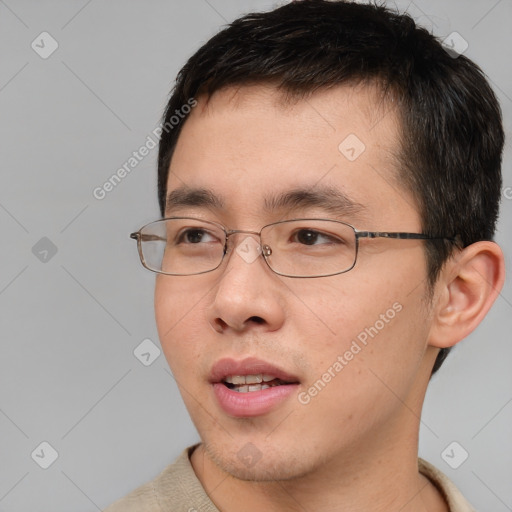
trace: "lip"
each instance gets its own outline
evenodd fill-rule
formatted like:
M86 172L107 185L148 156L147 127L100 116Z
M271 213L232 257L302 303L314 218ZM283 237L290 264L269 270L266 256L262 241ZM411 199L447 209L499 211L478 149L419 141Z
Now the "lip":
M214 364L210 373L210 383L219 383L228 376L233 375L242 375L240 376L259 374L268 374L287 382L299 382L298 378L267 362L256 358L251 357L239 361L229 358L225 358L218 361Z
M299 378L265 361L255 358L247 358L239 361L229 358L225 358L216 362L213 366L209 377L217 402L224 412L231 416L238 417L254 417L269 413L285 401L292 393L296 392L299 385ZM232 390L225 386L222 382L228 375L253 375L255 374L268 374L289 383L259 391L243 393Z

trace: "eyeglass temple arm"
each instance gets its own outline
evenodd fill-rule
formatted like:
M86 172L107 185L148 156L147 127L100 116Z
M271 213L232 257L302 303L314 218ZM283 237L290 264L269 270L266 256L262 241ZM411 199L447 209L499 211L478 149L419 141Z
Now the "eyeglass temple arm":
M139 232L135 232L130 234L130 238L136 240L147 241L151 241L166 240L166 239L162 237L157 235L153 235L143 234Z
M435 237L423 234L418 233L398 232L380 232L360 231L356 231L356 238L382 238L405 239L435 240L445 240L456 241L456 237Z

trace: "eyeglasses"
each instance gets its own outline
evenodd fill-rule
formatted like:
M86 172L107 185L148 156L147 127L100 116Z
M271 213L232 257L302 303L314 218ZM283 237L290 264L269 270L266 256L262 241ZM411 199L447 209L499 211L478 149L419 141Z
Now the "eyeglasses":
M257 236L261 239L259 244L252 238L252 245L246 244L241 253L239 245L237 252L248 261L254 261L261 253L269 268L278 275L295 278L311 278L332 276L346 272L353 268L357 259L359 239L364 238L410 239L419 240L456 240L448 237L434 237L423 234L402 232L381 232L359 231L351 225L340 221L324 219L297 219L280 221L266 225L259 232L242 230L229 230L220 224L191 217L175 217L155 221L146 225L136 232L130 234L131 238L137 240L138 250L142 265L153 272L175 276L187 276L211 272L219 267L228 251L228 239L234 234L244 234Z

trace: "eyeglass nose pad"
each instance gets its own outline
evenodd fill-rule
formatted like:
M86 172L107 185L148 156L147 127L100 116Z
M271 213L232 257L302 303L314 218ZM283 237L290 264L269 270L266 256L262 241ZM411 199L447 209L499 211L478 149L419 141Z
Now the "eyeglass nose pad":
M264 256L270 256L272 254L272 250L271 247L265 244L265 245L262 246L262 252Z

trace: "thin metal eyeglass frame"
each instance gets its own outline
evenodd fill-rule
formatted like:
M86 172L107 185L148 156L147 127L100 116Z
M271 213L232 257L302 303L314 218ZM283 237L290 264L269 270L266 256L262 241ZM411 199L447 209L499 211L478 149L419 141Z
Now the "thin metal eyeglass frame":
M251 234L259 237L264 261L272 272L283 277L296 278L312 278L327 277L345 273L353 269L357 261L359 245L359 238L366 238L371 239L378 238L399 239L422 240L447 240L455 243L457 240L457 236L447 237L446 236L440 237L432 236L421 233L399 232L364 231L360 230L345 222L331 219L319 218L298 218L279 221L268 224L262 227L259 232L244 230L228 230L223 225L213 221L208 221L192 217L171 217L156 220L145 225L137 231L130 234L130 238L137 240L138 251L141 263L147 269L158 274L174 276L178 277L185 276L198 275L211 272L219 268L224 260L228 247L229 236L240 233ZM273 252L270 246L261 244L261 232L266 228L280 224L293 222L295 221L327 221L341 224L351 228L354 232L355 240L354 260L352 265L347 269L339 272L317 275L290 275L278 272L272 268L267 259ZM152 224L159 222L164 222L168 220L193 220L214 225L221 229L225 235L224 249L221 260L217 266L209 270L188 274L174 274L164 272L151 268L146 264L142 249L142 230ZM157 239L163 239L159 237Z

